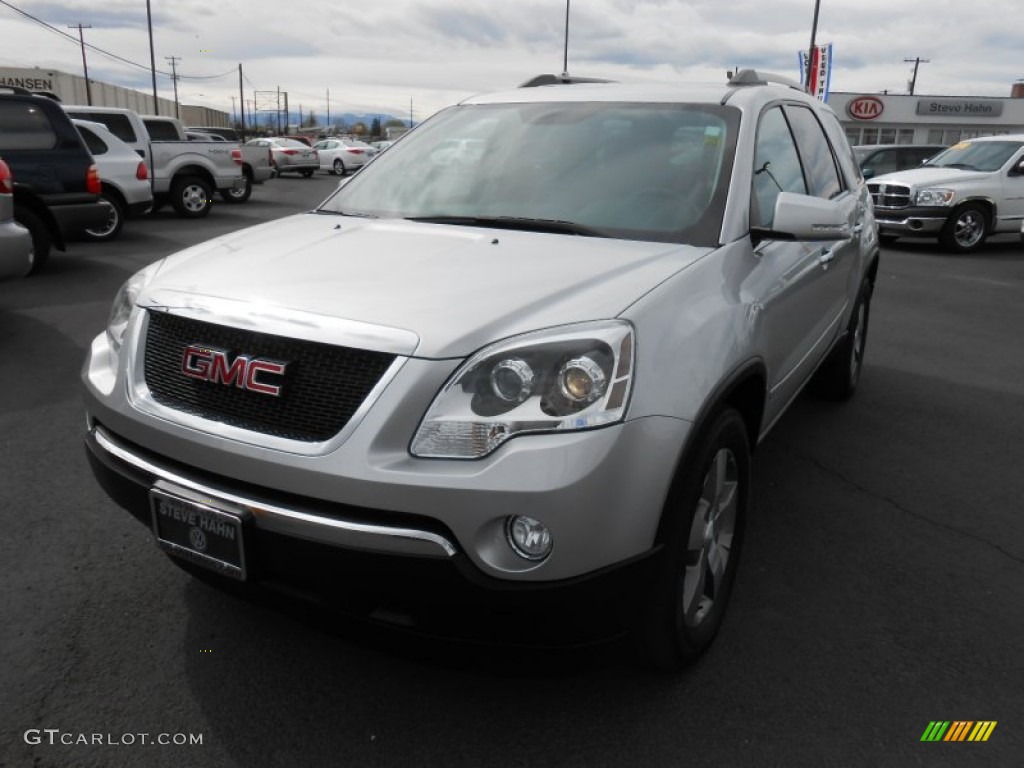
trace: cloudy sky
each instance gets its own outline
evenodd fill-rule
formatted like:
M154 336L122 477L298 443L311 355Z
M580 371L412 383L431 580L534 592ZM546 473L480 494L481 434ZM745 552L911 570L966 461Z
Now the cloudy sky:
M151 0L158 72L170 72L166 56L179 56L180 100L230 111L238 90L237 64L243 63L245 100L252 100L254 90L288 90L290 106L323 115L329 88L331 112L389 113L418 120L473 93L515 86L534 74L562 71L566 0L350 0ZM797 52L809 45L815 0L570 0L569 68L572 73L622 80L722 80L727 69L750 66L797 77ZM1024 49L1019 28L1020 0L821 0L817 42L834 44L833 91L906 93L912 68L904 59L921 57L915 93L931 95L1008 96L1013 82L1024 78ZM81 75L81 57L73 24L88 24L85 41L147 68L139 68L87 50L91 77L151 92L145 0L0 0L0 66L54 68ZM74 36L71 41L17 13L16 8ZM170 77L158 73L159 95L173 97Z

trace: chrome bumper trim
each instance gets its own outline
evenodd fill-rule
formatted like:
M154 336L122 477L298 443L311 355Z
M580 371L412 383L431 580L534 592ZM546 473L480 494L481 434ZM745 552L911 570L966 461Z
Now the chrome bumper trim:
M325 517L321 515L290 508L234 493L221 488L196 481L142 458L120 444L100 427L96 426L91 430L98 446L112 456L171 485L200 495L205 499L225 502L230 506L240 507L252 514L256 528L325 544L343 546L360 550L441 558L454 556L457 551L455 545L445 537L431 532L407 528L374 525Z

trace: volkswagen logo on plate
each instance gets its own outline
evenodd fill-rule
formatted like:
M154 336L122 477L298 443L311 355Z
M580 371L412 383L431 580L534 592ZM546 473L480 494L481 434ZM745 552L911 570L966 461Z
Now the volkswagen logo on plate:
M204 532L197 527L191 527L189 531L189 539L192 546L197 551L202 552L206 550L207 544L207 539Z

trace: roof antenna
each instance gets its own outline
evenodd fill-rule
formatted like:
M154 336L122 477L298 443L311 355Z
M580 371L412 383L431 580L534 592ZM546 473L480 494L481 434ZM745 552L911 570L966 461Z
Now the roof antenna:
M565 26L564 45L563 68L562 77L567 78L569 77L567 61L568 59L568 47L569 25L570 0L566 0L566 17Z

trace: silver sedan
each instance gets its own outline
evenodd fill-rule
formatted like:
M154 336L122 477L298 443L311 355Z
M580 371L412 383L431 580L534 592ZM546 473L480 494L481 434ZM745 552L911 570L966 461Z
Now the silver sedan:
M30 232L14 220L13 177L7 164L0 158L0 279L24 276L30 271L34 260L34 252Z
M378 151L369 144L353 139L343 138L330 138L318 142L313 146L319 153L321 169L339 175L362 168Z
M317 150L312 148L300 141L285 137L273 137L250 140L246 146L255 146L268 147L271 151L273 165L278 175L285 173L298 173L308 178L312 176L314 172L320 168L320 162Z

